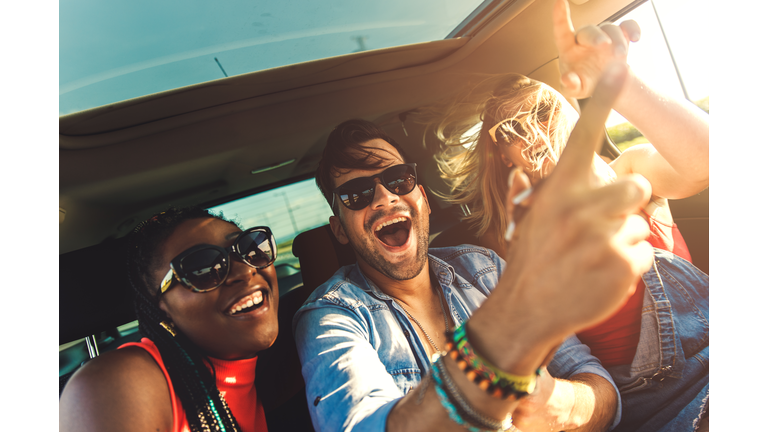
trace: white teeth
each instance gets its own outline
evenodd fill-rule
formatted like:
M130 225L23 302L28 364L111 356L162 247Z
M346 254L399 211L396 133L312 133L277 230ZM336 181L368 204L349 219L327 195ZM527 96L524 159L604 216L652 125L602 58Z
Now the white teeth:
M227 312L231 315L236 313L244 309L260 304L263 300L263 295L262 291L258 291L242 299L234 306Z
M395 223L404 222L408 219L403 217L399 217L386 222L376 227L375 231L377 232L379 231L385 227Z

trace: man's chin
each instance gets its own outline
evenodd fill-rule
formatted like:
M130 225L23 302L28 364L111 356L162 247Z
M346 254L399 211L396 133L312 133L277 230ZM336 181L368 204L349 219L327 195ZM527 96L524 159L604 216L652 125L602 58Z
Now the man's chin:
M416 263L412 263L411 265L407 266L394 265L390 263L387 263L376 270L393 280L401 281L414 279L420 274L424 267L423 265Z
M427 256L426 251L421 252L415 243L411 247L395 248L394 252L389 249L393 248L382 247L378 248L374 251L367 249L356 251L359 257L371 268L393 280L409 280L414 278L420 274L424 267L427 260ZM377 246L381 246L381 242L377 241Z

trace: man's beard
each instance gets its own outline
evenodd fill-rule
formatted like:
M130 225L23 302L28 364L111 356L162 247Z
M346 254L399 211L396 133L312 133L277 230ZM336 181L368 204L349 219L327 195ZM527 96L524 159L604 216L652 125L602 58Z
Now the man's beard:
M373 268L393 280L410 280L419 275L422 270L427 259L429 243L429 223L428 218L424 221L418 218L414 208L395 207L387 213L401 212L406 209L411 219L411 229L416 241L416 257L409 262L395 264L388 261L379 253L376 243L380 241L375 235L371 234L371 227L368 222L365 226L366 237L361 238L359 242L350 241L350 244L360 258ZM370 219L371 221L381 218L375 216Z

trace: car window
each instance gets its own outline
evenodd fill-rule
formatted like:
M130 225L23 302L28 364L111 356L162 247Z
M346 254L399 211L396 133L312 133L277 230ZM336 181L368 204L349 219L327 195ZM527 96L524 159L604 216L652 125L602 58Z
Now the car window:
M275 263L281 295L302 283L299 261L292 253L293 240L300 233L327 224L332 213L330 207L316 185L314 178L305 180L252 195L209 208L213 212L221 212L225 217L235 221L244 229L254 226L269 226L275 237L278 248L278 255Z
M641 40L630 45L628 63L646 82L653 83L653 87L664 93L689 100L708 113L709 109L709 84L708 75L710 56L706 51L708 33L700 29L705 26L707 8L692 0L668 0L661 2L646 2L616 21L618 23L625 20L633 19L640 25L642 33ZM606 128L611 139L621 152L634 145L649 142L641 133L616 111L612 111L606 123Z
M180 0L160 1L138 0L126 2L108 2L92 0L59 2L59 115L67 114L128 99L231 76L323 58L369 50L444 39L451 36L478 7L490 0L441 0L366 2L351 0L322 1L306 0L263 2L240 0L221 2L194 2L194 7Z

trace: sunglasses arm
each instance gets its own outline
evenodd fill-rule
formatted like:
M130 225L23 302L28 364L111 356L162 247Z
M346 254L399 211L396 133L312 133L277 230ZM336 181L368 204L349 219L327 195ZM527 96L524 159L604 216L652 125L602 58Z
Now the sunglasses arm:
M171 286L173 282L174 276L174 272L172 268L171 268L165 276L162 281L159 290L159 294L162 294L166 292Z

